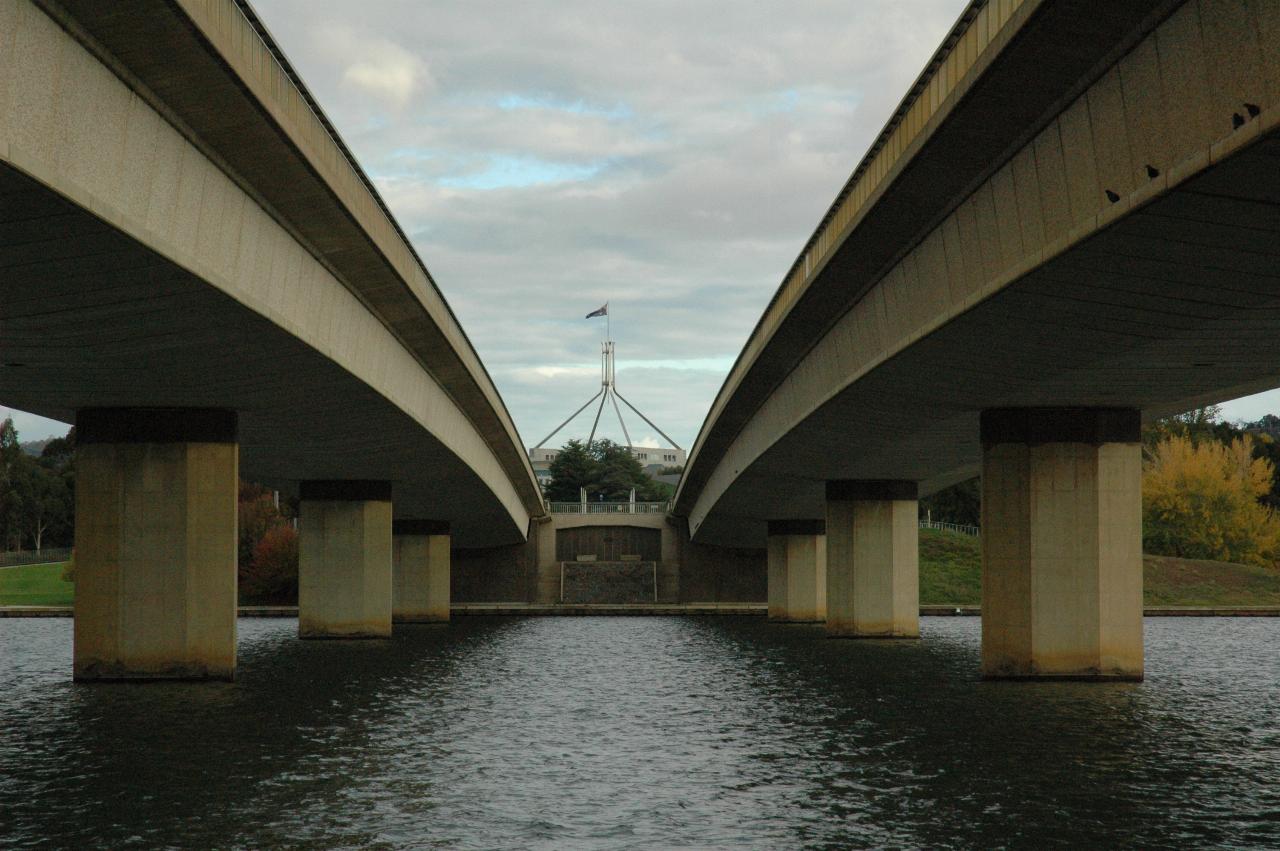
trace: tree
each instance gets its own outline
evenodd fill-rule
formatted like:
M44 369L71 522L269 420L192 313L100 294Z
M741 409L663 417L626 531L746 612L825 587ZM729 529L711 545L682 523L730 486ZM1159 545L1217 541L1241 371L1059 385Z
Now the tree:
M590 500L613 501L627 501L633 488L639 501L662 501L669 498L670 487L648 477L639 462L627 447L603 439L593 442L588 446L577 440L570 440L548 467L552 477L545 491L548 500L560 502L577 502L580 498L580 489L585 489Z
M28 456L21 446L18 434L11 419L7 418L0 424L0 545L7 549L20 549L28 542L38 551L48 544L69 544L73 535L74 509L74 428L64 437L49 441L39 459Z
M73 509L73 498L65 478L44 465L32 463L27 474L25 508L27 528L37 552L41 551L46 532L51 531L69 533Z
M628 501L633 488L636 492L636 498L640 501L657 501L659 497L654 488L654 481L646 475L641 465L628 448L605 439L591 443L590 452L595 462L595 474L587 488L589 497L606 501Z
M1255 434L1254 457L1267 460L1277 472L1270 485L1269 491L1259 498L1260 502L1273 510L1280 510L1280 442L1268 432Z
M1273 414L1264 414L1258 421L1247 424L1246 427L1269 431L1280 431L1280 416Z
M76 435L74 425L64 437L54 438L48 441L42 451L41 456L42 463L47 463L51 468L61 470L67 469L73 465L76 440Z
M919 500L920 518L929 517L935 521L975 526L980 524L981 508L980 477L976 477L943 489Z
M38 460L38 471L34 478L32 513L30 520L38 551L43 543L68 546L74 542L75 431L73 426L65 436L48 440Z
M1207 440L1228 443L1240 434L1240 430L1222 420L1220 407L1215 405L1195 409L1176 415L1156 420L1150 423L1143 431L1144 448L1149 452L1158 444L1167 438L1175 435L1187 437L1194 445Z
M1245 435L1226 444L1215 440L1194 441L1190 434L1172 434L1164 438L1149 451L1143 475L1143 513L1144 547L1150 553L1270 566L1280 554L1280 522L1272 510L1258 500L1270 491L1276 470L1269 460L1255 457L1252 436Z
M24 463L27 459L18 442L18 435L11 418L5 418L0 424L0 544L6 549L20 549L22 540L27 486Z
M575 439L566 443L548 467L552 477L546 488L546 499L555 502L578 502L580 497L579 489L587 486L591 481L595 464L594 460L583 443Z
M0 424L0 462L7 467L23 454L18 438L18 434L11 417L7 417Z

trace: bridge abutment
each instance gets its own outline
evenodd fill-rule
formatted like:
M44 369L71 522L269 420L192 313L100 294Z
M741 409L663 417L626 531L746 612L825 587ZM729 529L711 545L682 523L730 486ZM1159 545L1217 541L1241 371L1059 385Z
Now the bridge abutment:
M768 615L770 620L782 622L823 622L826 617L826 548L824 520L778 520L769 522L767 554L768 576Z
M398 623L421 623L448 622L450 614L450 530L447 522L411 519L392 521L393 551L392 621Z
M986 678L1050 678L1139 679L1143 677L1140 412L1133 409L1039 409L991 409L982 414L982 672Z
M75 565L74 678L79 681L149 679L234 679L236 660L238 443L235 411L217 410L112 408L82 410L77 415Z
M918 638L919 632L917 483L909 481L846 480L826 482L827 513L826 522L827 635L834 637Z
M392 509L390 481L304 481L301 486L299 553L299 637L304 638L388 638L392 632Z

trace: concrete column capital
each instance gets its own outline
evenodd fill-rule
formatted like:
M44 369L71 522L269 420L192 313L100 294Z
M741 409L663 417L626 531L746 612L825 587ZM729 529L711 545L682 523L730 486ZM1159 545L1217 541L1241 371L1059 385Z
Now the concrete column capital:
M388 502L392 501L392 482L383 480L309 480L300 482L300 498L305 501L343 501L354 502L367 501Z
M76 412L76 440L77 444L176 443L210 443L231 444L237 442L238 415L235 410L191 408L85 408Z
M450 525L448 521L444 521L425 519L403 518L393 520L392 531L393 536L405 536L412 535L425 536L450 535Z
M1093 408L1079 407L1043 408L1004 408L983 410L980 416L980 438L983 448L1006 443L1037 445L1047 443L1080 443L1094 445L1109 443L1137 443L1141 441L1141 411L1135 408Z
M767 536L796 535L825 535L825 519L783 519L767 521Z
M916 482L907 480L828 480L826 484L826 500L831 501L879 501L918 500L918 486Z

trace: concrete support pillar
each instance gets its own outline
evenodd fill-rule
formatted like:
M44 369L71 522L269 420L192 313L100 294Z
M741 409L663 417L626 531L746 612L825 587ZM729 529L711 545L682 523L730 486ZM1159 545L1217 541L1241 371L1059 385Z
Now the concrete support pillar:
M392 519L391 482L382 481L303 481L300 491L299 635L303 638L383 638L391 636L392 608Z
M826 483L827 511L827 635L835 637L915 638L919 636L918 540L917 484L909 481L851 480Z
M393 520L392 567L393 575L392 598L392 621L398 623L446 623L450 617L450 531L448 522L412 519Z
M236 435L237 417L234 411L177 409L85 409L77 414L75 565L76 569L73 674L77 681L135 679L233 679L236 665L238 450Z
M779 520L768 522L768 587L769 619L784 622L820 622L826 619L826 545L824 520Z
M982 672L987 678L1139 679L1143 678L1140 412L1133 409L1002 409L984 411L981 418L982 469Z

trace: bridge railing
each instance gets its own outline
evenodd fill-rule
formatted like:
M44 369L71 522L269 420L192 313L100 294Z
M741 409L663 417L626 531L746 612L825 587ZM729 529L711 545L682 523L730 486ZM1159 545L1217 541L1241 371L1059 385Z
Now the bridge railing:
M46 548L39 550L0 552L0 567L5 567L58 562L64 562L71 558L72 548Z
M931 529L948 531L970 536L978 536L980 533L980 527L976 526L928 520L919 520L919 528L924 529Z
M548 502L548 511L553 514L664 514L668 511L669 502Z

